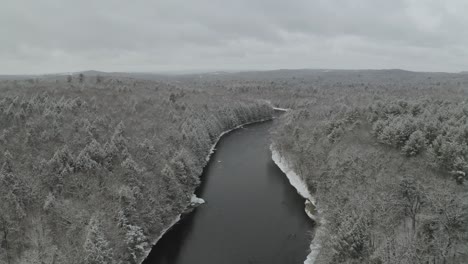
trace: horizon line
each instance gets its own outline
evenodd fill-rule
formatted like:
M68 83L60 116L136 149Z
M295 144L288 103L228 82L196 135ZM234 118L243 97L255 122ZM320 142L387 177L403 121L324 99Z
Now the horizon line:
M458 74L468 72L463 70L457 71L427 71L409 70L401 68L361 68L357 69L343 68L278 68L276 69L226 69L198 70L194 69L182 70L173 70L151 71L115 71L93 70L95 69L76 71L55 72L41 73L30 73L0 74L0 76L37 76L60 75L70 75L93 72L105 74L138 74L171 75L186 75L199 74L222 73L228 73L233 74L240 73L263 72L286 71L357 71L400 71L416 73L435 73Z

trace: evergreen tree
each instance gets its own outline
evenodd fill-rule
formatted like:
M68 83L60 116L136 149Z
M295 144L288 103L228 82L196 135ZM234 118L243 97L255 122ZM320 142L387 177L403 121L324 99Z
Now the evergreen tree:
M421 152L425 147L426 146L424 133L419 130L418 130L411 134L411 135L405 145L403 146L402 151L406 156L414 156Z
M97 217L93 216L90 221L84 245L85 254L84 258L87 264L113 264L112 254L113 256L112 250L101 229L101 227Z
M78 170L84 171L86 172L98 167L98 165L89 155L86 149L83 149L79 154L77 158L76 159L75 163Z
M98 142L93 138L89 144L85 147L85 151L86 151L90 158L98 163L102 164L106 156L106 153L99 142Z
M121 150L126 147L127 140L125 139L124 135L124 131L125 127L123 121L121 121L116 127L112 136L112 138L111 140L114 145L120 150Z

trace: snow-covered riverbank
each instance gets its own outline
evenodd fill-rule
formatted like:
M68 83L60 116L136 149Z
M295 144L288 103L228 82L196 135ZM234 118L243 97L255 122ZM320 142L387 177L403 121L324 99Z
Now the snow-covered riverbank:
M324 227L321 222L318 216L315 200L308 189L306 184L302 177L295 172L291 167L286 159L271 145L270 147L272 154L272 159L279 168L281 169L288 179L290 183L305 200L305 211L308 216L317 223L317 227L315 231L314 239L312 241L310 247L310 252L305 261L304 260L304 264L313 264L317 257L321 247L320 242L320 237L324 231ZM313 208L313 211L308 208Z
M264 99L263 101L264 101L270 105L273 109L273 110L286 112L292 109L287 108L283 108L276 106L269 100Z
M290 110L289 108L283 108L277 107L273 107L274 110L286 112Z

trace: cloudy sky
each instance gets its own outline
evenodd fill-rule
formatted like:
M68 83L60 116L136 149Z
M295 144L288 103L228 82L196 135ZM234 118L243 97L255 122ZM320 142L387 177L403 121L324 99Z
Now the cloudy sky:
M0 74L68 72L93 69L107 71L144 71L148 72L202 70L236 70L292 68L338 68L342 69L395 68L424 71L457 71L468 70L468 1L464 0L220 0L134 0L75 0L2 0L0 11Z

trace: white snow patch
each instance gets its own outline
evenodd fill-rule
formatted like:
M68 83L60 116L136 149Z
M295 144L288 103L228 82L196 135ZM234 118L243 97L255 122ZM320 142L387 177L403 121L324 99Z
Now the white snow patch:
M286 111L284 112L291 110L288 108L283 108L277 107L273 107L274 110L282 111Z
M318 240L320 234L318 233L323 229L319 227L318 227L316 231L315 236L310 246L310 252L304 262L304 264L314 264L315 260L316 260L321 248L321 245L319 239Z
M263 99L261 100L269 104L273 109L274 110L283 111L287 112L286 111L292 110L288 108L282 108L274 106L272 102L269 100Z
M276 151L272 146L270 147L272 154L272 158L278 167L282 170L289 180L290 183L297 191L302 197L314 203L311 195L303 179L297 174L290 167L286 160L283 159L280 155L278 151Z
M205 203L205 200L196 196L195 194L192 194L191 199L191 204L193 204L200 205Z
M274 147L275 146L271 145L270 149L272 153L272 159L275 163L283 172L289 180L290 184L294 187L301 196L306 199L305 204L307 207L307 204L312 203L317 209L316 204L314 199L310 193L303 179L293 170L289 164ZM318 223L318 227L316 228L314 238L310 246L310 252L303 264L314 264L315 261L319 253L321 248L320 239L324 232L324 220L322 219L319 220L317 216L313 215L310 211L306 209L305 212L310 218Z
M309 218L310 218L316 222L318 222L319 221L316 215L315 215L308 210L307 211L307 207L310 203L311 204L316 208L316 204L307 199L306 198L305 205L306 209L305 211Z

